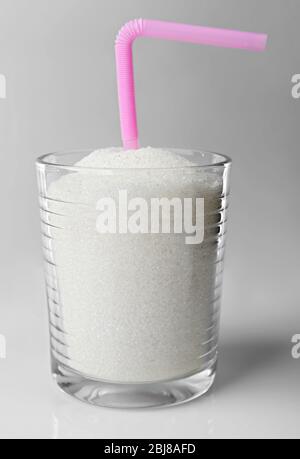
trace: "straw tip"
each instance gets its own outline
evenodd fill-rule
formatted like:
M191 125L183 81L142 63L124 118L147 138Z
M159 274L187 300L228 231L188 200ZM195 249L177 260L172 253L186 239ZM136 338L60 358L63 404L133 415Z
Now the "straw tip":
M266 50L268 42L268 35L266 34L261 34L257 36L257 50L262 52Z

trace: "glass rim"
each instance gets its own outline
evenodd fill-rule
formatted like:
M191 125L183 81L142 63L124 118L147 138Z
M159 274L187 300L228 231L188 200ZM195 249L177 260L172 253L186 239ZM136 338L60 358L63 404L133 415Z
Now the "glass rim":
M161 167L124 167L120 168L116 167L93 167L72 165L65 163L57 163L49 159L54 156L63 158L65 156L69 156L79 154L89 154L95 151L99 150L99 148L91 149L83 149L59 151L45 154L37 158L35 162L37 166L55 167L56 169L76 171L84 170L87 171L122 171L124 172L133 170L143 172L141 171L162 170L184 170L197 169L224 168L229 168L232 164L232 160L228 155L206 150L176 148L158 147L170 152L179 153L192 153L202 155L214 155L220 158L220 160L214 163L210 162L203 164L194 164L181 166ZM116 150L122 151L122 147L116 147Z

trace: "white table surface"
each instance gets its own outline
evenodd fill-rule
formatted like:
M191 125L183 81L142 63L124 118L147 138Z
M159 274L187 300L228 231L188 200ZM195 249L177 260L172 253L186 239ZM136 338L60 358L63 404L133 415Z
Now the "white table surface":
M152 439L233 438L281 438L300 437L300 360L293 360L291 356L291 338L300 325L295 322L299 316L296 308L294 318L290 315L281 320L273 299L274 321L270 327L269 315L263 311L258 321L257 312L260 304L256 304L256 314L251 313L251 303L253 296L244 299L242 312L240 304L228 305L233 297L228 284L224 294L222 332L218 378L213 390L203 398L188 404L167 409L124 411L90 407L60 392L52 381L49 369L47 318L42 273L39 265L17 270L16 288L11 287L1 292L1 302L5 305L0 312L1 323L0 332L7 337L7 359L0 361L0 438L51 439L101 438L105 439L148 438ZM238 325L233 319L235 307L239 317Z

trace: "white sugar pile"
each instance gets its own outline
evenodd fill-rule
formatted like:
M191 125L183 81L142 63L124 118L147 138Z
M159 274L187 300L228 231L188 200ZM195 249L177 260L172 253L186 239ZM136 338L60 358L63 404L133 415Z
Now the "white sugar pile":
M52 344L54 356L62 363L91 378L116 382L140 382L165 380L177 378L204 370L216 358L216 343L218 323L218 300L220 283L222 250L218 237L220 229L220 209L222 205L222 178L216 176L216 171L203 170L194 167L193 159L170 151L149 148L141 150L125 152L115 149L99 150L82 159L77 165L79 169L63 176L51 184L48 191L48 213L52 242L52 261L55 265L56 282L53 286L61 292L50 312L54 323ZM152 198L195 197L205 198L205 239L202 245L185 245L184 235L164 234L99 234L96 229L97 203L103 197L117 198L119 190L127 190L129 198L139 197L148 200Z

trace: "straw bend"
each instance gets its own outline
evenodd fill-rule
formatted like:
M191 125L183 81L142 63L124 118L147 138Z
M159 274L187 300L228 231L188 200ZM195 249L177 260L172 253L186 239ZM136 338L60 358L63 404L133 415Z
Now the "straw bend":
M135 19L125 24L120 30L117 36L116 41L116 45L124 45L126 46L132 44L137 37L142 36L145 27L144 26L146 21L142 19Z
M176 41L220 47L241 49L259 52L266 48L267 39L267 35L232 30L203 27L185 24L181 24L169 22L138 19L129 22L123 26L118 35L116 41L116 55L117 71L121 126L124 149L135 149L139 147L137 121L135 92L134 75L132 46L136 38L141 37L145 37Z

